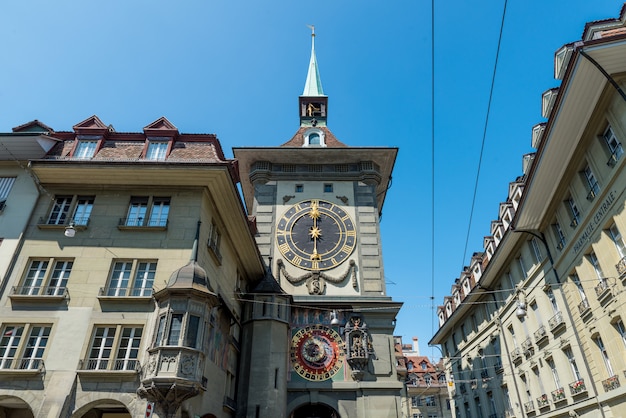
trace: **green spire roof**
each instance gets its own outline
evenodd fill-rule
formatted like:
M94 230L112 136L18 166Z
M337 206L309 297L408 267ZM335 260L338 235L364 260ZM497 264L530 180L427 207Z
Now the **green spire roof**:
M304 89L302 96L309 97L320 96L324 96L322 85L316 58L315 53L315 37L314 26L309 26L312 31L312 46L309 67Z

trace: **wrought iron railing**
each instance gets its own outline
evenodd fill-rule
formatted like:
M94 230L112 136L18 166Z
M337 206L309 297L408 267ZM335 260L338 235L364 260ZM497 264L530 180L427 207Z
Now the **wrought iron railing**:
M618 375L614 375L603 381L602 382L603 387L606 393L607 392L616 389L620 387L620 384Z
M563 316L561 312L557 312L553 317L549 319L548 323L551 331L553 331L557 329L560 325L564 324L564 320Z
M562 387L559 388L551 392L551 394L553 402L558 402L562 401L566 399L565 389Z
M569 383L570 392L572 395L576 395L587 391L584 379L581 378L571 383Z

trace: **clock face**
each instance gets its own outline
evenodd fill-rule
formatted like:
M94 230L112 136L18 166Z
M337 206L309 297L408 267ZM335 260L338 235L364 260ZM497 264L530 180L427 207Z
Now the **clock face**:
M289 208L280 219L277 226L276 237L278 247L282 255L293 265L308 270L325 270L333 268L346 260L354 250L356 242L356 233L352 219L342 208L330 202L322 200L306 200Z
M342 367L344 358L343 343L338 333L333 329L323 325L316 324L302 328L296 332L291 341L290 355L293 368L296 373L307 380L316 381L321 381L329 379L335 375Z

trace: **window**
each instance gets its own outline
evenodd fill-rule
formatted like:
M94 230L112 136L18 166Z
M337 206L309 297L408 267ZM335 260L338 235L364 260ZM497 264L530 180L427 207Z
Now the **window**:
M434 396L426 396L425 399L425 405L428 406L436 406L436 397Z
M295 187L295 192L298 193L302 193L303 191L303 185L301 184L296 184Z
M424 381L427 386L431 386L432 382L432 378L429 374L425 374L427 375L424 375Z
M319 145L321 144L320 135L316 133L311 133L309 136L309 145Z
M0 211L4 209L8 196L10 192L15 181L15 177L0 177Z
M592 200L599 194L600 188L597 180L594 174L589 165L587 165L583 170L583 174L585 179L586 179L588 191L587 199Z
M103 296L118 297L123 297L127 296L138 297L146 297L152 295L154 279L157 265L157 261L135 260L130 260L126 261L115 261L113 265L108 285L101 293Z
M427 370L427 364L426 362L422 362L420 365L422 370L425 370L423 371Z
M67 218L72 200L72 196L63 196L59 197L56 197L51 211L47 223L50 224L61 225L66 223Z
M554 360L551 358L547 358L546 362L551 371L552 376L555 384L555 389L561 388L560 380L558 374Z
M556 222L552 225L556 240L558 249L561 250L563 249L566 243L566 241L564 233L559 223L557 222Z
M203 332L203 319L196 315L191 314L188 312L169 312L159 317L157 330L154 343L154 347L165 346L183 346L193 348L201 349L202 345Z
M537 238L533 237L530 241L532 252L533 255L536 263L540 263L543 259L544 258L538 241Z
M572 197L569 197L566 201L567 206L569 210L571 219L571 223L570 226L575 227L579 224L580 220L580 212L576 204L576 203Z
M626 347L626 328L623 322L620 318L614 325L620 336L622 341Z
M551 304L552 310L553 308L553 313L556 314L560 312L554 293L551 287L550 287L546 290L546 294Z
M420 403L420 398L416 396L412 396L411 399L411 404L413 408L420 406L421 402Z
M603 138L605 141L611 156L607 164L613 167L623 154L623 149L621 143L617 139L615 135L611 126L609 125L603 134Z
M125 226L154 227L166 227L168 220L170 201L170 197L149 197L145 196L141 197L136 196L131 198L126 219L124 223ZM150 215L147 217L148 209L150 206Z
M570 365L570 366L574 380L580 380L581 378L573 353L570 347L566 347L563 351Z
M81 225L85 226L88 224L95 198L92 196L56 196L46 223L49 225L64 225L72 222L76 225ZM73 214L72 218L67 219L69 212Z
M525 278L527 278L527 271L523 257L520 255L517 259L518 264L520 268L522 276Z
M73 265L73 261L69 260L39 259L31 260L27 269L21 286L17 287L15 293L19 295L40 296L40 295L49 296L64 296L66 292L66 287ZM51 273L48 269L50 265L54 266Z
M599 261L594 251L592 251L592 252L588 254L588 258L598 278L598 279L602 281L604 277Z
M325 193L332 193L333 191L333 184L329 183L325 183L323 187L324 194Z
M15 324L13 325L4 325L1 330L0 347L0 370L5 369L39 370L43 366L42 362L43 356L51 330L51 326L43 325ZM27 339L22 338L26 335L28 335Z
M621 258L626 257L626 247L620 232L616 225L617 224L613 224L609 227L608 232L614 243L620 257Z
M220 243L221 239L221 234L218 227L214 222L211 226L210 236L207 244L212 253L216 258L221 263Z
M94 197L78 197L75 210L74 211L73 220L76 225L87 225L89 221L90 215L93 207L94 201Z
M159 140L149 140L148 145L145 156L145 159L149 160L158 161L165 161L166 157L169 141Z
M413 367L413 362L411 361L410 360L407 364L407 371L412 371L414 366Z
M88 357L82 364L82 369L87 370L115 370L120 371L124 370L133 371L139 366L138 359L139 350L143 329L142 327L138 327L117 325L118 326L99 326L94 329Z
M98 141L94 139L79 139L79 140L73 153L73 158L84 159L88 159L92 158L95 154L97 147Z
M607 370L608 376L610 377L614 376L614 374L610 360L606 349L600 336L596 336L594 340L600 352Z

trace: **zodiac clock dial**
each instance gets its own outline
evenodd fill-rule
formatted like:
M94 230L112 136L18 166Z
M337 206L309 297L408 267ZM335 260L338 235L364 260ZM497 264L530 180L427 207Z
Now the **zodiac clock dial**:
M342 368L345 355L343 348L343 343L338 333L333 329L323 325L315 324L299 329L294 335L291 342L290 355L293 368L296 373L305 379L312 381L323 381L332 378Z
M340 207L330 202L322 200L306 200L291 206L278 221L276 233L276 240L279 250L285 259L295 266L307 270L327 270L337 266L346 260L354 250L356 243L356 233L353 221L347 213Z

